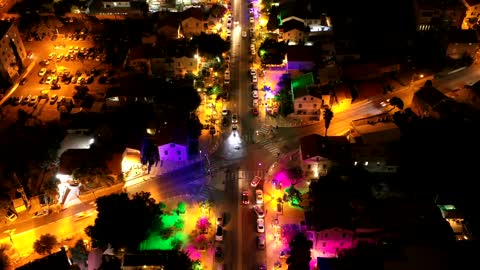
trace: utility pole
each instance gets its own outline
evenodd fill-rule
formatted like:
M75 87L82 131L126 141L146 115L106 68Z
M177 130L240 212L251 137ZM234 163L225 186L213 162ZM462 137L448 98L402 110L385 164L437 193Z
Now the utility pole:
M17 185L17 189L16 189L21 195L23 201L27 209L31 208L30 207L30 202L25 192L23 187L18 178L15 172L12 175Z

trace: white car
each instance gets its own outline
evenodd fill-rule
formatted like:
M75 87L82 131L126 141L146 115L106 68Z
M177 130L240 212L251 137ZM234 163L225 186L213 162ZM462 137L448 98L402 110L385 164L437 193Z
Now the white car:
M258 188L255 192L256 196L256 203L259 204L263 204L263 191L259 189Z
M48 76L46 81L44 82L47 84L51 84L53 80L53 77L52 76Z
M258 99L259 98L258 93L258 91L252 91L252 95L254 99Z
M239 25L239 21L237 20L235 21L234 22L235 27L236 26Z
M257 83L257 77L255 76L252 77L252 82L255 83Z
M44 76L46 74L47 70L46 68L42 68L39 72L38 75L40 76Z
M251 68L250 71L250 75L252 76L256 76L256 72L254 68Z
M224 82L225 85L228 85L230 83L229 79L225 79Z
M261 181L261 177L259 176L255 176L252 180L250 184L252 187L256 187L259 183Z
M264 233L265 231L264 222L265 224L264 219L260 218L258 219L257 220L257 232L260 233Z
M225 116L227 116L229 112L228 109L224 108L222 111L222 115Z
M242 34L241 34L243 38L246 38L247 36L247 32L246 31L242 31Z
M255 22L254 17L250 17L249 19L250 23L254 24L253 23Z

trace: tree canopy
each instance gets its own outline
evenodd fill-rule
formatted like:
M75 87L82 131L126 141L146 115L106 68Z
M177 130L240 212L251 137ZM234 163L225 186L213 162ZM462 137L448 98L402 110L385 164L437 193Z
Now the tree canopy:
M289 257L288 257L286 262L289 270L309 270L310 268L309 264L311 259L311 254L310 250L311 250L313 246L313 242L310 240L308 240L304 233L298 233L289 244L291 252Z
M282 64L285 57L286 52L287 48L287 44L284 42L279 42L273 39L269 38L268 38L260 45L258 53L259 57L260 56L262 64L273 64L275 65Z
M110 244L114 248L124 247L132 250L136 250L140 242L146 238L155 218L161 214L161 209L154 199L150 197L150 193L146 192L141 192L134 195L130 199L127 193L115 194L98 198L96 202L98 214L94 225L86 228L86 233L94 240L104 244Z
M202 32L201 34L192 38L191 44L197 47L200 54L200 56L205 56L208 58L213 58L219 56L230 49L230 43L224 40L217 34L207 34Z
M46 235L42 235L39 239L34 242L34 250L39 254L44 254L46 253L51 254L52 249L56 246L58 242L56 237L54 235L48 234L44 234Z

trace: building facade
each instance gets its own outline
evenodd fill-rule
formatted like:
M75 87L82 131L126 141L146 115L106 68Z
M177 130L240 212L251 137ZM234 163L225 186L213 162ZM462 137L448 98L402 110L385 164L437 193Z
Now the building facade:
M20 34L16 26L11 22L4 21L0 21L0 76L5 80L10 83L11 83L24 71L27 57L23 42L21 38Z
M187 146L174 143L169 143L162 145L158 146L160 158L161 161L184 161L188 160L188 151Z

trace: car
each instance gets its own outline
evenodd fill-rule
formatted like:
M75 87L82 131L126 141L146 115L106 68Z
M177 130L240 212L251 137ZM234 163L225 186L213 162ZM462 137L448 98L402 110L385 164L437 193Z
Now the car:
M224 85L228 85L230 82L230 80L228 79L224 79Z
M249 19L250 23L254 24L253 23L255 22L254 17L250 17Z
M254 9L253 8L249 8L249 13L252 14L254 13Z
M252 82L255 83L257 83L257 77L255 76L252 77Z
M18 217L18 216L13 210L9 209L8 209L6 214L6 218L10 221L12 222L16 220Z
M252 96L254 99L258 99L259 98L258 93L258 91L252 91Z
M225 58L225 60L226 62L230 62L230 56L227 55Z
M236 131L238 129L238 125L237 124L233 124L232 126L232 130Z
M237 124L238 123L238 119L237 114L233 114L232 117L232 124Z
M380 105L383 107L385 107L390 104L390 99L388 99L386 100L381 102Z
M224 213L219 213L217 217L216 223L217 221L217 226L224 226Z
M254 116L258 116L259 114L258 108L257 107L253 107L252 109L252 113ZM258 99L253 99L256 100Z
M218 241L223 241L223 227L221 226L217 226L215 237L215 240Z
M258 218L262 218L266 215L265 214L262 207L258 205L254 205L253 208L253 209L256 214Z
M260 249L265 249L265 236L263 235L259 235L261 236L257 236L256 243L257 241L257 247Z
M21 97L15 97L13 103L15 105L19 105L21 102L23 98L23 96L19 96Z
M259 104L258 101L258 99L253 99L253 104L252 102L253 106L253 107L257 108Z
M265 225L265 223L263 218L258 218L257 221L257 232L260 233L264 233L265 231L264 223Z
M254 177L251 181L250 185L253 187L257 187L257 186L261 180L261 177L259 176L254 176Z
M50 53L48 57L48 60L53 60L56 55L55 53Z
M247 191L243 191L242 194L242 203L246 205L250 204L249 203L249 192Z
M279 214L282 214L283 212L283 204L279 202L280 203L277 203L276 209Z
M237 20L235 20L234 23L235 26L239 25L239 21Z
M38 96L36 95L34 96L30 99L29 104L31 106L36 105L38 102Z
M56 59L58 60L56 61L61 61L63 59L64 55L63 54L59 54Z
M55 82L54 84L53 82L50 88L52 90L57 90L61 88L61 85L59 83Z
M215 247L215 259L217 262L221 262L222 261L224 256L223 251L221 247Z
M46 68L41 68L38 74L40 76L44 76L46 74L47 70Z
M229 110L225 108L222 110L222 115L225 116L227 116L229 114Z
M33 216L33 218L36 218L48 215L48 213L49 213L47 209L43 209L45 210L35 212Z
M241 34L243 38L246 38L247 36L247 32L246 31L242 31L242 33Z
M31 96L32 95L27 95L29 96L24 97L22 101L21 100L21 104L28 104L30 102Z
M255 192L256 196L256 203L259 204L263 204L263 191L261 189L257 189Z
M253 68L251 68L250 71L250 75L252 76L256 76L256 70Z
M58 95L56 94L55 94L51 96L50 99L50 104L53 104L51 105L55 104L58 99Z
M48 76L45 82L47 84L51 84L54 78L53 76Z
M258 266L258 270L267 270L267 268L265 264L262 264Z
M25 85L26 81L27 83L27 78L22 78L20 82L18 83L21 85Z
M65 96L60 96L57 102L59 104L63 104L64 103L66 99Z

